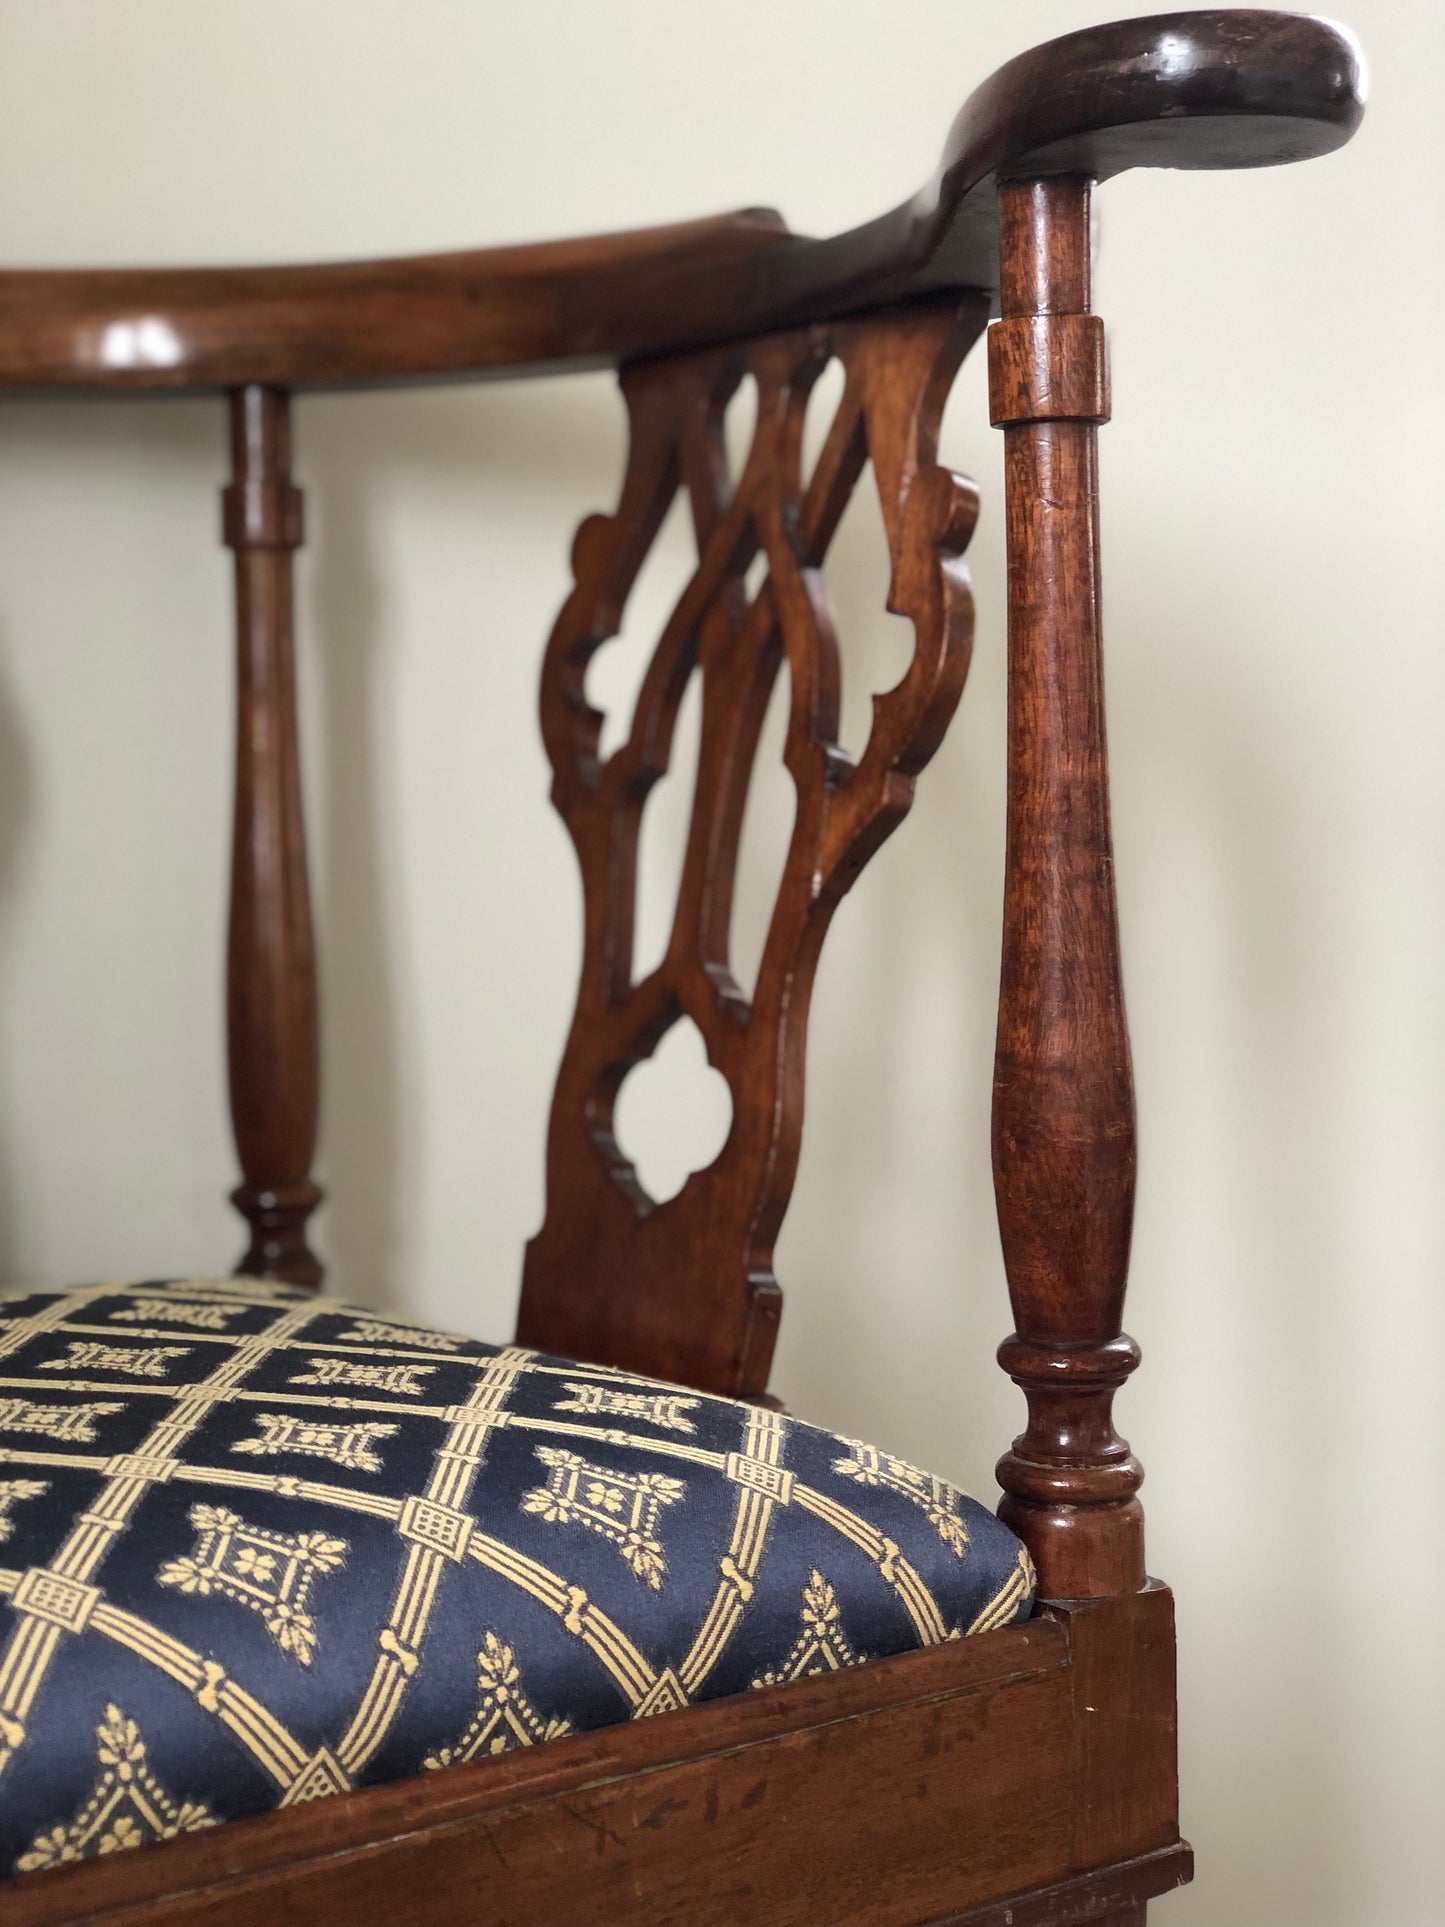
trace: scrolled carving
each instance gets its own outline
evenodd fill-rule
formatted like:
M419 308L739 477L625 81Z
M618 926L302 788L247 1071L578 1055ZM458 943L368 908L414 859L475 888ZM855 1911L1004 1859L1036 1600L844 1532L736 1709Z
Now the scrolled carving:
M520 1340L726 1392L757 1394L765 1388L781 1300L770 1259L795 1176L802 1123L806 1018L814 970L831 912L911 804L915 777L938 746L961 692L971 643L973 603L961 557L977 515L973 485L935 465L938 424L953 375L987 319L982 298L957 295L635 366L621 375L630 423L630 455L617 511L583 521L573 544L574 587L554 628L542 675L541 722L554 773L553 797L577 847L584 892L584 959L575 1015L555 1090L548 1138L546 1223L528 1248L519 1325ZM623 1079L684 1013L694 1021L733 1098L733 1127L719 1156L663 1205L648 1198L613 1133L613 1108ZM890 609L912 620L915 651L898 684L874 698L872 729L856 761L838 747L841 659L821 567L852 492L870 462L891 555ZM734 871L759 732L784 658L792 692L784 758L797 792L793 832L751 1001L728 967ZM583 693L588 660L617 631L626 599L678 489L688 498L699 557L643 676L629 737L605 762L599 757L600 718ZM634 982L632 946L639 827L646 794L667 768L678 707L692 675L701 677L702 729L696 789L670 941L660 967ZM844 391L810 478L800 474L808 392L832 356L845 368ZM757 428L735 484L730 480L723 439L723 410L746 372L758 383ZM743 580L761 549L767 572L751 600Z

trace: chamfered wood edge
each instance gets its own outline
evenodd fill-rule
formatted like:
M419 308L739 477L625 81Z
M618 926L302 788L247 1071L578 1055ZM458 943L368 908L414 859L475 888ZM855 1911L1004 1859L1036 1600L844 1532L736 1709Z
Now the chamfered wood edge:
M840 1672L722 1699L645 1720L551 1741L546 1745L253 1817L67 1868L18 1876L0 1885L5 1927L60 1927L61 1923L98 1920L270 1875L371 1854L397 1840L444 1834L477 1818L559 1795L580 1796L589 1790L904 1709L1035 1682L1069 1668L1073 1629L1045 1615L1005 1629Z
M1085 1923L1107 1922L1118 1910L1142 1904L1188 1883L1194 1876L1194 1855L1188 1844L1182 1841L1120 1863L1081 1874L1055 1884L930 1923L928 1927L1085 1927Z
M0 387L181 390L257 383L306 388L600 365L855 310L934 288L997 285L996 183L1003 178L1079 172L1101 180L1133 166L1212 168L1270 165L1323 155L1349 139L1363 114L1365 73L1349 32L1317 18L1250 8L1159 15L1082 29L1010 60L967 100L951 131L936 175L909 201L864 226L825 241L791 235L779 215L760 209L631 234L386 261L248 268L125 270L17 270L0 274Z

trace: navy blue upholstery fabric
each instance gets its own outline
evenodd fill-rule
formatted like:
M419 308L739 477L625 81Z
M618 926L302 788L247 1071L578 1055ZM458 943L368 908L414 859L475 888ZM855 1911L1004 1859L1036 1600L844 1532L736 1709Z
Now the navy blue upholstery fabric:
M999 1627L1029 1613L1034 1582L1026 1552L989 1512L945 1483L867 1445L743 1403L419 1327L275 1285L231 1280L91 1287L0 1302L0 1873L27 1872L248 1814Z

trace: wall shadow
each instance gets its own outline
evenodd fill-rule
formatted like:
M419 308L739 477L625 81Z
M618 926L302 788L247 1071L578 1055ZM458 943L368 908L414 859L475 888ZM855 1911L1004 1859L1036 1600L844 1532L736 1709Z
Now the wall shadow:
M317 1228L332 1290L381 1309L473 1322L485 1308L458 1314L402 1271L428 1241L403 1215L424 1198L423 1165L450 1173L458 1147L437 1143L435 1120L405 1116L419 1074L404 1055L419 1042L412 1014L401 1008L400 924L410 880L395 873L404 844L386 813L398 804L391 715L402 615L391 573L403 556L415 492L445 517L468 519L503 487L555 531L559 568L564 565L573 524L583 511L610 507L621 475L620 405L579 402L579 382L552 382L300 399L295 468L307 495L308 545L297 605L303 706L309 691L317 712L301 724L311 768L313 888L316 900L323 1045L320 1174L329 1194ZM456 557L457 583L476 598L477 648L488 647L487 572L507 566L496 540ZM528 906L502 892L484 899L484 915L498 945L528 942ZM553 608L540 601L534 626L516 636L506 676L536 677ZM535 731L535 700L510 694L506 714ZM507 773L498 770L497 819L505 823ZM442 838L456 826L437 823Z
M1120 1416L1155 1475L1154 1562L1181 1586L1182 1812L1207 1870L1213 1841L1229 1842L1229 1884L1275 1920L1351 1922L1368 1916L1367 1854L1353 1801L1351 1716L1330 1684L1350 1639L1337 1605L1338 1493L1347 1486L1355 1441L1336 1422L1339 1317L1351 1284L1319 1201L1350 1192L1347 1067L1316 939L1332 890L1330 855L1310 829L1307 794L1280 754L1294 719L1262 711L1266 682L1235 681L1211 627L1178 598L1141 598L1126 627L1132 661L1113 666L1119 704L1114 786L1125 963L1141 973L1132 1026L1140 1081L1141 1184L1127 1325L1142 1341L1146 1362ZM1207 962L1165 984L1172 954L1185 964L1188 946L1163 910L1181 863L1197 873L1191 892L1208 907L1219 976L1210 993ZM1205 1170L1223 1180L1236 1233L1222 1240L1206 1299L1187 1292L1193 1251L1216 1242L1195 1161L1202 1149ZM1180 1035L1196 1015L1208 1021L1231 1085L1226 1097ZM1225 1900L1217 1875L1177 1903L1181 1919L1213 1921ZM1189 1115L1189 1086L1214 1100L1215 1122ZM1152 990L1143 985L1140 952L1147 942ZM1270 1638L1265 1628L1290 1622L1290 1637Z
M33 755L12 688L7 657L7 638L0 632L0 997L5 997L9 915L15 893L14 886L22 858L34 797ZM7 1255L14 1244L14 1201L10 1163L0 1138L0 1277L11 1276Z
M308 547L298 598L298 650L313 672L310 690L318 711L302 725L311 794L321 805L308 826L317 935L322 1063L322 1117L318 1164L328 1195L317 1221L317 1241L328 1266L328 1288L376 1307L393 1304L397 1235L397 1162L401 1140L393 946L387 924L377 760L375 681L381 648L381 588L373 557L370 522L374 467L364 428L343 412L310 410L299 404L297 469L307 487Z
M54 836L58 820L77 821L75 786L90 780L112 882L107 940L142 949L169 943L177 981L187 978L186 941L224 897L224 872L206 872L216 897L198 906L192 878L167 873L164 834L137 850L137 813L106 808L114 766L87 758L85 729L101 720L138 757L165 757L178 785L189 783L197 763L229 751L193 730L180 748L165 735L212 669L187 629L174 632L189 673L169 678L152 710L147 675L174 669L162 651L133 658L134 634L156 618L143 599L112 601L119 560L140 557L139 579L157 565L156 529L185 544L183 561L168 549L158 565L185 604L199 572L219 564L217 490L224 479L225 409L217 398L165 397L140 407L129 397L8 397L0 411L0 501L5 540L0 578L0 994L4 997L10 1049L0 1073L0 1277L38 1281L81 1276L73 1260L105 1213L83 1186L89 1143L47 1130L34 1079L43 1050L82 1052L83 1024L108 1009L104 943L82 936L66 961L93 960L94 976L34 952L36 928L53 944L56 889L89 906L84 868L54 878L37 872L37 852L66 847L74 865L77 844ZM147 1250L158 1268L225 1264L240 1247L240 1231L221 1201L234 1176L218 1165L210 1211L199 1210L186 1159L151 1158L147 1173L163 1200ZM179 909L162 931L147 920L158 873ZM220 1035L222 953L217 949L208 1017ZM122 701L103 709L128 677L149 738ZM135 1245L132 1224L107 1242L109 1266ZM36 1183L37 1166L53 1149L62 1184ZM220 1104L187 1140L190 1148L206 1141ZM198 1080L200 1097L187 1123L220 1091ZM56 987L63 982L89 1005L79 1014ZM154 493L157 517L129 512ZM110 546L91 541L101 527ZM90 1101L80 1077L78 1103ZM173 518L182 499L184 528Z

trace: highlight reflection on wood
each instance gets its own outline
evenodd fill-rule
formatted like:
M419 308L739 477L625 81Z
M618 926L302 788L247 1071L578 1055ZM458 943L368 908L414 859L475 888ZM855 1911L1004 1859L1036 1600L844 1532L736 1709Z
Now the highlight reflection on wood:
M1120 1329L1133 1215L1135 1168L1134 1107L1128 1035L1124 1016L1109 811L1099 593L1097 424L1109 416L1101 323L1089 313L1091 270L1090 183L1074 176L1005 186L1000 195L1003 318L990 331L991 418L1004 429L1009 629L1009 775L1003 949L993 1112L993 1154L999 1222L1017 1329L1000 1350L1000 1361L1028 1395L1029 1427L999 1464L1004 1516L1031 1548L1046 1595L1069 1598L1138 1591L1144 1580L1140 1468L1112 1427L1112 1395L1139 1357Z
M239 725L228 997L232 1101L253 1270L315 1285L316 994L297 751L290 584L301 506L289 474L289 393L302 388L596 365L620 368L632 439L618 507L583 524L574 543L575 583L545 656L541 713L557 804L577 847L585 900L583 975L548 1126L546 1221L526 1254L520 1341L729 1393L763 1396L780 1307L771 1256L799 1157L808 994L831 912L907 807L960 696L972 627L962 554L976 514L973 488L936 465L936 432L949 383L999 294L1004 317L990 335L991 415L1004 432L1009 575L1009 819L994 1116L995 1187L1015 1328L1000 1356L1028 1398L1028 1426L999 1466L1007 1517L1036 1555L1044 1594L1029 1624L329 1798L16 1881L5 1897L12 1927L101 1920L439 1927L454 1920L620 1927L643 1920L979 1927L1144 1927L1146 1902L1190 1877L1176 1811L1173 1601L1144 1576L1138 1466L1112 1426L1112 1395L1138 1356L1120 1330L1134 1186L1133 1111L1113 894L1099 630L1095 431L1109 411L1101 322L1088 311L1091 188L1132 167L1260 167L1328 153L1347 142L1363 114L1363 67L1351 37L1325 20L1226 8L1094 25L1017 56L968 96L931 181L891 213L827 240L798 237L766 209L644 232L397 261L250 268L0 271L0 388L227 391L236 468L224 515L238 577ZM912 622L914 652L855 762L837 748L841 665L822 572L853 489L876 488L892 568L890 605ZM686 1017L731 1093L733 1126L719 1156L663 1205L644 1195L612 1129L622 1081ZM679 489L690 509L699 560L646 670L629 738L604 762L584 685ZM784 753L797 811L757 980L746 995L730 969L734 875L763 716L786 661L791 705ZM702 747L685 860L666 955L639 980L632 958L638 835L646 794L669 764L679 703L701 683ZM844 392L811 477L800 472L806 399L830 356L844 364ZM759 386L758 424L741 474L727 473L722 413L745 374Z
M323 1270L306 1242L306 1222L322 1195L309 1174L317 1136L319 1093L316 975L301 796L294 657L292 555L303 539L301 494L290 481L290 398L283 392L250 385L231 396L233 474L223 498L224 539L235 552L237 643L236 787L227 978L228 1042L232 1123L244 1179L232 1198L250 1226L250 1242L235 1268L239 1273L319 1286Z
M771 1249L792 1189L802 1124L805 1036L812 977L831 912L911 804L915 776L937 747L961 692L971 639L972 602L960 556L977 515L973 485L935 465L938 423L955 370L987 319L981 297L952 295L871 316L638 366L623 375L632 437L618 510L584 522L573 545L576 584L553 633L543 673L542 723L555 778L553 796L576 845L584 888L585 951L578 1004L555 1093L548 1140L546 1222L526 1254L519 1340L733 1394L765 1391L780 1307ZM731 1092L734 1123L719 1157L664 1204L645 1194L612 1129L622 1080L683 1014L694 1021ZM914 657L895 688L875 698L871 733L855 764L838 746L841 662L822 567L854 487L876 487L892 563L890 607L913 621ZM784 660L792 694L784 757L797 793L795 825L751 1001L728 968L738 842L763 718ZM582 690L589 658L617 629L627 596L678 488L689 501L699 560L645 671L627 743L599 762L600 719ZM661 966L635 982L632 961L638 838L645 797L668 765L678 708L693 673L701 676L701 755L671 940ZM810 479L801 476L803 421L810 390L832 355L844 365L845 388ZM757 427L740 475L728 476L723 410L746 372L758 383ZM743 580L760 551L768 572L750 601Z

